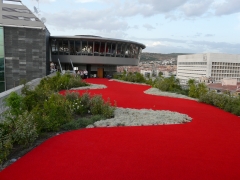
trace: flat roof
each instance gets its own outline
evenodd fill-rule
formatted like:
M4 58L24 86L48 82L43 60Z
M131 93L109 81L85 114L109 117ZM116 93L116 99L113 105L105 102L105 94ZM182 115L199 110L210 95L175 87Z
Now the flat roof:
M144 49L147 47L144 44L132 41L119 39L109 38L99 36L91 35L77 35L73 36L50 36L51 39L81 39L92 40L107 41L119 42L130 43L136 44L140 46L141 46L142 49Z
M222 85L222 83L211 83L207 85L209 87L207 88L214 89L222 91L235 91L239 90L238 87L240 87L240 82L237 82L237 85Z

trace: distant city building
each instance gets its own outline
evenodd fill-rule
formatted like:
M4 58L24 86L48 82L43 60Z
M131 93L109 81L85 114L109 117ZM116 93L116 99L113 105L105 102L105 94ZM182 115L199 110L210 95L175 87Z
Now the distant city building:
M1 0L0 29L0 92L7 90L19 85L21 80L31 81L30 80L43 77L49 74L55 69L76 71L77 70L88 70L88 77L104 77L112 74L117 71L117 66L137 66L139 62L141 53L146 46L143 44L127 40L115 39L89 35L63 36L50 36L50 33L44 23L47 20L44 18L40 19L31 12L27 7L22 4L20 0ZM38 9L34 7L37 14Z
M153 72L151 71L153 70L141 70L140 73L145 77L152 77Z
M237 82L236 79L224 79L223 78L222 83L211 83L206 86L210 89L208 90L216 91L218 93L231 93L233 95L239 95L240 93L240 82Z
M226 78L237 79L237 82L240 82L240 55L227 54L217 53L206 53L202 54L182 55L178 56L177 69L177 77L180 81L181 84L186 84L189 79L194 79L198 81L203 77L210 78L208 79L212 81L210 82L220 83L223 78Z

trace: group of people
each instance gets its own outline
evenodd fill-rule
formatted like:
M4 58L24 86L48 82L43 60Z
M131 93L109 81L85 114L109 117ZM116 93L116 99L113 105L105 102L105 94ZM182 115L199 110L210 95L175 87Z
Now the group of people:
M88 77L88 71L87 70L83 70L82 72L82 70L78 70L77 72L77 76L79 76L83 79L87 79Z

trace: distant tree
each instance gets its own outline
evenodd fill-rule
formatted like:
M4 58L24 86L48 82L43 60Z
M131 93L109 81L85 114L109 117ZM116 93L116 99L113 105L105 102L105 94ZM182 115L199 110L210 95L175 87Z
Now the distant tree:
M163 75L163 72L160 71L158 74L159 77Z
M179 80L177 79L173 76L165 78L161 76L160 76L155 83L155 87L163 91L172 91L172 92L176 90L181 90L181 88Z
M189 88L189 96L194 98L198 98L203 95L205 95L208 91L207 86L203 83L195 83L197 82L193 79L189 79L187 83L187 84Z

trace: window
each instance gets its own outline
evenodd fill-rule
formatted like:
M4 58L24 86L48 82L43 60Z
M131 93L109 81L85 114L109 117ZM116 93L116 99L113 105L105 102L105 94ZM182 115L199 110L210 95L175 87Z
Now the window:
M58 53L57 47L57 43L56 39L52 39L51 44L52 50L51 48L52 54L53 55L57 55Z
M99 51L100 53L100 48L101 42L96 42L98 41L94 42L94 56L99 56L100 55Z
M75 47L75 45L73 40L71 40L69 41L70 55L75 55L76 54L75 49L74 45Z
M120 43L117 44L116 57L123 57L124 56L123 49L124 44Z
M63 40L63 47L64 55L69 55L69 51L68 40Z
M81 41L75 41L75 49L76 55L81 55L81 48L82 50L81 45Z
M81 51L82 55L88 55L88 46L87 41L82 41L82 50Z

